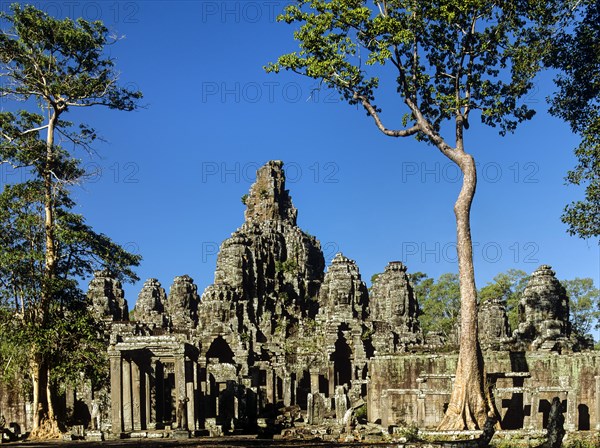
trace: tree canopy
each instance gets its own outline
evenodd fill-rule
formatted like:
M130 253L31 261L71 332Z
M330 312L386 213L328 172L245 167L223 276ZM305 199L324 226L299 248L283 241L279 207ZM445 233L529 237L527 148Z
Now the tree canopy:
M600 4L596 1L585 0L581 20L576 23L574 27L561 30L554 39L552 50L547 59L548 66L561 70L555 80L558 90L552 98L550 112L566 121L574 132L581 137L581 141L575 152L578 162L574 169L568 172L566 179L569 184L585 186L585 197L566 206L562 219L568 226L568 233L585 238L600 236L600 45Z
M458 275L453 273L446 273L441 275L436 281L421 273L415 274L422 274L417 282L414 274L410 277L414 284L414 290L419 304L420 312L419 318L421 327L425 334L433 331L442 333L447 339L456 334L460 309L460 292Z
M4 366L4 374L29 372L34 411L33 432L39 431L43 420L49 423L47 430L54 433L58 430L52 395L58 392L59 386L76 379L84 372L95 385L106 376L100 329L87 313L87 301L78 284L98 269L108 269L123 279L137 279L131 267L139 264L140 256L129 253L105 235L94 231L80 214L73 213L72 187L80 183L84 174L76 150L91 150L98 133L86 124L66 121L63 116L72 109L100 106L127 111L135 109L142 93L120 87L113 59L105 55L105 46L116 42L102 22L54 18L32 6L13 4L8 12L1 12L0 51L0 96L13 101L6 110L0 111L0 163L26 172L22 182L5 185L0 198L0 360Z
M298 0L286 8L279 20L299 25L294 34L300 50L281 56L265 68L269 72L288 70L319 80L324 85L335 90L351 105L361 105L380 131L390 137L414 137L432 145L460 168L464 179L454 207L456 223L461 306L461 328L459 358L452 394L441 429L481 429L488 418L498 418L485 381L483 363L477 333L477 290L475 282L470 221L471 206L476 192L477 176L474 158L465 148L464 133L477 116L483 124L498 128L502 134L514 131L519 123L532 117L534 113L523 99L533 87L534 78L541 68L555 30L568 21L574 1L556 1L498 2L486 0L444 0L436 2L421 2L413 0ZM403 117L396 113L398 108L404 112Z
M594 286L593 278L577 278L567 280L561 280L561 284L565 287L566 292L569 298L570 312L570 317L573 330L580 336L586 336L594 329L600 329L600 290Z

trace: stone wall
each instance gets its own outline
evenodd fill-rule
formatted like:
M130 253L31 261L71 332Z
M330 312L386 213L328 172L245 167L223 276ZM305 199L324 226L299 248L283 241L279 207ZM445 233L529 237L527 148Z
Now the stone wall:
M21 433L23 433L31 430L31 422L32 416L30 406L14 384L0 384L0 415L3 416L6 422L6 427L17 426Z
M485 354L488 380L504 429L526 429L535 430L545 428L552 398L556 396L562 401L567 430L600 430L600 352L586 352L564 355L542 352L526 352L490 351ZM457 354L412 354L382 356L371 359L369 368L368 411L370 421L380 421L383 426L407 424L415 424L421 428L435 428L440 422L448 402L456 366Z

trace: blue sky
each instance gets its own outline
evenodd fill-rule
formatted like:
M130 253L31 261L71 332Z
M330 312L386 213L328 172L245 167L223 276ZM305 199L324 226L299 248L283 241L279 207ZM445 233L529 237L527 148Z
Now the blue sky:
M434 148L410 139L393 139L380 134L362 110L344 104L330 91L315 91L316 82L292 74L266 75L262 67L282 53L294 51L293 27L274 21L286 1L85 1L42 2L35 4L53 15L99 19L124 38L109 49L119 68L122 82L143 90L145 108L131 113L92 109L76 115L97 128L108 143L97 145L98 157L80 153L84 165L97 174L75 192L79 210L95 228L144 257L138 272L142 282L124 287L131 308L145 278L157 277L168 291L175 275L192 275L201 293L213 280L218 245L242 224L244 208L240 199L253 182L256 169L271 158L284 160L288 173L288 188L299 211L298 224L320 240L328 263L338 250L356 261L366 282L391 260L403 260L410 272L422 271L435 278L444 272L456 272L454 202L460 186L457 169ZM600 254L597 240L584 241L568 235L559 218L565 204L582 196L582 190L564 185L564 173L575 164L572 149L578 143L565 124L547 115L545 99L552 91L551 75L540 78L527 101L539 111L536 117L508 137L500 137L497 131L474 122L466 137L466 148L479 161L479 184L472 215L476 275L479 288L499 273L515 267L530 273L541 264L552 264L559 278L592 277L598 286ZM16 175L2 167L2 182L14 180ZM395 110L383 116L389 123L400 121Z

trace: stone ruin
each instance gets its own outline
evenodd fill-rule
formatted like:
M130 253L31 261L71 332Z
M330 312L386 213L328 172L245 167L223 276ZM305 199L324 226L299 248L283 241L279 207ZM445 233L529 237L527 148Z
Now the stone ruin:
M105 270L96 272L89 286L88 297L91 303L91 314L97 319L103 321L120 321L129 319L129 315L128 304L124 297L124 293L121 283L113 277L109 271Z
M330 415L340 422L351 407L362 405L367 397L368 361L376 352L390 354L400 352L421 340L417 317L418 307L402 262L390 263L375 285L371 301L356 262L338 253L326 271L320 242L297 227L297 211L285 186L285 175L280 161L271 161L258 170L256 180L244 200L246 207L244 223L220 246L213 284L208 286L200 297L190 276L177 277L167 294L157 279L150 279L145 282L129 322L127 312L113 313L124 300L103 272L90 283L89 296L102 305L96 314L113 320L108 351L111 363L111 418L104 424L115 434L154 430L206 431L214 435L238 429L266 431L284 409L298 409L305 420L321 421ZM177 428L177 409L182 400L186 403L186 428Z
M576 343L575 339L571 337L571 325L569 319L569 301L565 289L555 277L555 272L547 265L541 265L532 275L519 302L519 324L515 334L516 339L530 345L531 349L539 349L553 351L570 351Z
M478 314L478 320L479 338L481 346L487 349L500 349L507 341L510 336L510 332L506 306L505 300L498 298L491 298L481 304Z
M441 334L423 335L418 322L419 308L404 264L390 261L368 291L356 263L338 252L325 271L325 262L319 241L297 227L297 211L286 188L282 161L270 161L258 170L256 180L245 199L245 221L220 247L213 283L200 295L194 282L187 274L174 279L168 294L156 278L145 281L130 319L121 284L105 271L97 272L88 290L93 315L106 323L110 374L110 388L88 394L99 406L100 431L115 437L185 437L202 433L216 436L233 431L266 432L285 429L300 437L303 427L322 426L307 431L308 437L352 431L356 422L353 414L366 405L368 421L387 427L411 422L422 428L437 426L449 399L457 355L443 348L443 356L434 351L447 343ZM577 428L577 409L587 413L587 425L600 427L600 359L584 354L575 361L553 355L574 350L564 290L548 266L541 266L532 276L519 305L521 323L513 335L509 335L505 304L499 298L480 304L479 333L488 363L488 378L506 427L536 429L545 424L538 414L549 393L557 395L568 401L568 424ZM579 366L576 380L567 378L575 363ZM551 376L555 364L562 374ZM524 417L529 406L531 417Z
M388 263L383 273L377 276L372 286L370 301L370 314L369 319L372 323L373 327L372 339L376 354L386 354L404 351L407 346L413 345L422 341L418 319L419 309L407 273L407 268L400 261Z

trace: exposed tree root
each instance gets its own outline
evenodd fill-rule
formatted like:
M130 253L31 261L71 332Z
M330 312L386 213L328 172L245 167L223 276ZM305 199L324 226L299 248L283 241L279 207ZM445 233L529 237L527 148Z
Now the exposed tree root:
M62 438L62 433L60 429L57 421L53 419L44 418L41 422L38 428L31 431L30 439L45 440L53 440Z
M450 430L455 431L483 429L487 420L492 419L498 423L498 414L488 389L483 371L483 361L479 352L475 362L463 362L463 358L460 353L455 380L448 408L443 419L438 428L440 430Z

